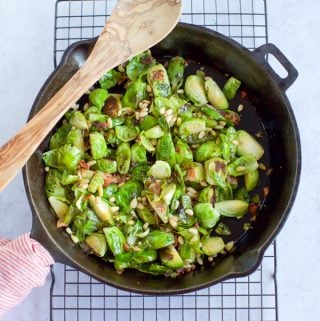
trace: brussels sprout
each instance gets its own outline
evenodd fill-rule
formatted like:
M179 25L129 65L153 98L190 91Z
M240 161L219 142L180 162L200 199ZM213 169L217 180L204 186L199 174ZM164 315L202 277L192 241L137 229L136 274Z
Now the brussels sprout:
M75 206L74 205L70 205L67 212L66 213L64 219L64 223L67 225L71 224L74 221L75 217L81 213L79 209Z
M144 132L141 132L139 136L140 138L141 143L145 148L148 152L153 152L155 151L155 147L154 147L149 139L145 137L145 136Z
M171 205L170 204L173 198L176 191L176 185L174 183L170 183L172 184L167 185L162 191L160 196L164 201L167 205Z
M148 236L146 238L146 242L151 248L156 250L159 249L169 246L175 242L174 235L171 233L166 232L158 230L153 230L155 231L150 232Z
M121 174L126 174L129 172L131 160L131 151L129 143L125 142L123 142L119 144L116 152L116 159L118 168L118 172Z
M153 213L151 211L148 207L144 207L141 209L137 208L136 210L138 214L139 217L143 222L148 223L151 225L155 225L157 224L157 220Z
M94 233L86 237L85 241L88 245L93 251L97 256L102 257L104 256L107 250L107 244L106 239L104 235L99 233Z
M204 171L203 166L201 163L191 162L193 163L188 163L183 166L184 169L186 169L186 174L184 178L185 181L187 182L200 183L203 179L204 175Z
M86 209L86 210L78 214L74 219L72 227L73 234L78 238L80 242L84 241L86 236L91 234L96 231L97 231L97 224L101 222L99 220L93 211Z
M229 100L233 99L236 95L237 90L239 89L241 85L241 81L233 77L230 77L224 86L223 91L224 94L228 100Z
M74 129L76 130L72 130L68 133L67 140L67 144L70 144L76 147L84 154L85 150L84 136L83 135L82 130L78 129Z
M124 252L125 237L124 236L119 228L114 226L115 227L109 227L103 228L103 231L106 237L107 243L114 256L116 256Z
M225 185L225 183L227 175L227 162L220 158L211 158L205 162L205 175L207 183L211 185L217 185L223 188Z
M165 275L163 274L170 275L167 273L174 272L171 270L167 267L159 264L153 263L152 264L148 264L138 265L136 268L140 271L144 273L146 273L158 276L159 275Z
M117 172L117 162L113 160L105 159L99 159L98 161L97 159L95 166L94 164L93 169L102 171L106 173L112 174Z
M218 221L220 217L220 215L218 211L214 209L211 203L198 203L194 208L194 212L201 226L205 228L211 228L215 226Z
M193 263L195 261L196 257L196 253L194 249L187 243L185 241L185 243L181 245L180 250L179 250L181 258L189 263Z
M136 143L131 146L131 157L132 163L143 163L147 162L146 150L145 147L139 144Z
M53 210L54 211L58 218L64 218L68 210L69 206L65 203L61 201L53 196L50 196L48 199L50 205Z
M199 203L209 203L213 204L215 201L215 195L213 187L209 186L206 187L200 191L198 199Z
M159 64L157 64L153 66L148 70L148 82L151 87L152 87L154 96L157 97L166 97L170 96L171 88L167 72L163 65Z
M236 139L238 143L237 148L237 153L241 156L245 156L249 155L254 157L257 161L258 160L262 157L264 153L264 149L263 148L256 140L256 139L247 132L243 130L239 130L237 133Z
M130 171L130 175L133 176L131 177L137 180L143 180L147 178L149 173L150 167L147 163L138 163L137 165L133 167Z
M151 196L147 194L147 198L152 208L156 213L163 223L166 224L168 223L168 206L165 201L161 198L157 199L152 198Z
M134 140L138 135L138 133L135 127L127 126L118 126L115 128L115 132L117 137L120 141L127 142Z
M222 153L221 148L215 141L209 141L200 145L197 149L195 155L195 160L198 162L203 162L211 158L216 157L220 157Z
M235 161L228 165L228 173L233 176L237 177L245 174L255 170L258 168L258 164L256 160L253 156L247 155L249 156L242 156L236 159Z
M225 245L223 240L221 237L217 237L215 236L213 237L205 238L201 240L202 244L202 249L205 255L210 256L215 256L224 250Z
M44 153L42 157L46 165L52 167L57 168L62 170L67 169L71 171L77 170L76 169L82 157L82 153L77 147L67 144L59 148L52 150L47 151L49 152Z
M191 162L193 161L193 155L192 151L188 145L182 141L178 139L176 145L175 143L176 160L178 164L181 164Z
M143 118L142 122L140 122L140 128L145 131L146 131L158 125L158 119L156 117L149 115L148 115Z
M121 112L122 106L121 99L121 95L111 94L106 100L102 109L102 113L111 117L114 118L118 117L118 116Z
M88 189L89 192L94 194L94 192L95 194L100 186L101 188L104 183L104 176L103 172L96 172L96 173L92 178L89 184Z
M113 218L112 213L108 204L105 200L100 197L95 197L94 195L90 195L89 201L90 205L100 220L109 224L110 225L114 225L114 221Z
M223 92L215 81L210 77L206 77L205 80L205 88L207 92L207 96L209 101L213 106L224 110L224 109L228 109L229 105L228 101L225 96Z
M101 133L97 132L93 132L89 134L89 138L91 149L91 153L94 160L100 159L105 157L107 154L107 145L103 135Z
M174 92L182 85L183 81L184 70L185 68L186 62L182 57L178 56L171 58L171 59L168 65L168 76L171 84L172 92Z
M156 159L159 160L166 161L172 168L176 163L176 159L175 150L171 134L169 133L168 133L159 138L156 149Z
M117 254L114 259L114 268L119 271L121 271L128 268L136 268L132 261L132 259L134 254L135 253L131 252L124 253Z
M167 162L159 160L160 161L156 161L151 167L149 173L151 176L157 179L165 179L170 177L171 175L171 170L170 166Z
M162 264L169 267L169 268L176 269L183 267L184 264L183 261L178 252L174 247L175 246L171 245L166 248L162 250L159 251L159 253Z
M235 199L240 200L242 200L248 203L250 201L250 197L248 192L245 188L241 188L237 190L235 194Z
M143 100L148 98L147 91L147 84L144 82L139 78L128 86L126 91L122 99L122 106L125 107L129 107L135 109L138 107L139 102Z
M191 75L189 76L188 76L185 82L185 87L184 85L185 92L188 97L196 106L200 106L205 104L208 103L205 87L204 79L201 76L197 75Z
M46 186L45 184L46 193L47 197L53 196L57 199L64 202L67 202L68 197L66 189L61 185L62 181L62 177L61 173L57 170L50 169L46 177Z
M207 115L211 118L216 121L220 121L220 120L224 121L225 119L225 117L223 115L225 112L219 109L214 107L215 106L207 105L203 105L205 106L201 106L201 111Z
M145 74L146 74L150 67L154 66L156 62L156 61L152 56L150 50L147 50L136 56L130 59L128 64L126 68L126 71L127 75L130 80L134 81L139 77Z
M244 181L246 190L249 192L253 190L258 184L259 180L259 173L257 169L255 170L245 174L244 177Z
M197 134L206 130L206 125L204 120L200 119L191 119L186 121L185 121L181 124L179 128L179 132L180 136L186 136L194 134Z
M71 125L76 127L76 128L84 130L88 130L88 125L84 115L79 111L77 111L72 114L72 115L69 122L70 122Z
M218 202L226 200L232 200L233 198L233 191L231 185L228 183L226 183L224 187L216 187L215 190L215 194L216 202Z
M215 203L215 209L219 212L221 216L231 217L240 218L247 212L249 204L247 202L240 200L225 200L227 201L223 201Z
M158 126L160 125L156 126L147 130L146 132L145 130L145 137L149 139L157 139L163 136L164 134L164 133L160 126Z
M121 78L122 76L122 74L114 69L112 69L104 74L100 79L99 81L100 87L106 90L107 90L115 86Z
M53 135L50 140L50 150L58 148L66 144L67 142L67 140L68 134L72 127L70 124L63 124L62 126L57 129L57 130Z
M100 88L96 89L94 89L94 90L90 92L89 97L90 102L95 106L99 108L100 111L102 108L108 96L108 91L104 89Z
M78 175L73 175L68 173L68 171L64 171L62 176L61 183L63 185L68 185L73 184L79 181L79 179L80 179Z
M141 194L143 187L142 183L136 180L131 180L127 182L116 192L115 197L117 205L119 205L124 212L129 213L131 209L130 207L130 203L132 199L137 197Z
M152 262L156 260L158 255L157 256L157 251L153 249L145 249L145 250L137 252L135 252L132 258L133 260L134 261L139 264L148 263Z
M113 183L110 184L106 187L103 189L103 198L108 199L115 195L116 191L117 193L118 188L117 184Z

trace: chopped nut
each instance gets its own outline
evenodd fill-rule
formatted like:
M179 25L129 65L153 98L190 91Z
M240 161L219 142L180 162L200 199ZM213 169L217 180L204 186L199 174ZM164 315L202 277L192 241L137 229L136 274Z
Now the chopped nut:
M259 163L259 168L264 171L267 169L265 165L263 163Z
M174 228L176 228L178 225L178 218L174 216L170 216L169 219L169 224Z
M45 168L46 173L47 171L48 173L50 169L47 165Z
M198 240L198 236L193 236L190 240L189 242L192 243L196 243Z
M67 234L71 235L73 233L70 227L67 227L65 230Z
M57 221L57 228L67 227L67 226L64 221L64 218L59 218Z
M79 241L78 237L72 234L71 237L71 238L74 243L78 243Z
M185 212L187 215L192 216L194 215L194 213L192 209L186 209Z
M228 242L225 246L226 251L230 252L231 251L232 251L234 245L234 241L229 241L231 242Z
M236 171L240 172L246 169L246 167L242 166L238 166L237 168L236 166Z
M130 208L135 209L136 208L138 203L136 198L133 198L131 202L130 203Z
M108 118L107 122L108 128L113 128L113 123L111 118Z
M144 231L145 230L149 227L149 223L145 223L143 226Z
M112 203L114 203L116 201L115 197L112 197L108 200Z
M183 94L184 92L184 90L182 89L178 89L177 92L177 94Z
M242 104L240 104L237 109L239 111L237 112L242 112L244 108L244 105Z
M164 114L165 114L166 109L164 108L166 107L162 107L159 109L159 113L163 115Z
M198 138L201 139L205 137L206 133L203 131L199 133Z
M178 243L181 245L185 244L184 243L184 240L182 236L180 234L177 239Z
M115 207L110 207L111 212L114 213L118 212L120 208L117 206L113 206Z
M182 121L180 117L178 117L176 121L177 126L180 126Z

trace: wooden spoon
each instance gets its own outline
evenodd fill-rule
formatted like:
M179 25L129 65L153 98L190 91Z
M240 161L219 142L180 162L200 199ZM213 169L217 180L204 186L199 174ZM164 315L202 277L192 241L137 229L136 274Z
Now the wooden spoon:
M65 113L87 90L109 70L126 61L137 54L153 46L167 36L177 23L181 14L181 0L119 0L86 62L43 108L12 138L0 148L0 192L4 189L24 165L39 145Z

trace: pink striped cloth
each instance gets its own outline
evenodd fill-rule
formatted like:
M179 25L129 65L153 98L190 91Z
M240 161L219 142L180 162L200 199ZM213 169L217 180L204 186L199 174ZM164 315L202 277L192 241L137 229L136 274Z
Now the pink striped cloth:
M30 238L29 232L14 240L4 239L0 238L0 320L1 320L5 312L22 301L34 287L39 287L44 285L47 276L54 261L46 249L36 241Z

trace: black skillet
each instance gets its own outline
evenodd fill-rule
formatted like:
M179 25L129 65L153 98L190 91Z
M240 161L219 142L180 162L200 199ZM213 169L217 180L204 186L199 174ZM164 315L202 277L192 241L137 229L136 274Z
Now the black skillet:
M50 210L44 190L45 172L41 157L42 153L48 149L50 134L42 143L27 163L23 171L25 186L33 214L33 223L31 235L48 249L56 261L72 266L107 284L126 290L150 294L166 295L191 291L212 285L226 279L248 275L258 267L265 251L283 225L289 213L296 195L300 176L301 156L299 133L292 109L285 93L299 75L296 70L274 44L266 44L251 52L239 44L220 34L201 27L180 23L168 37L151 50L156 57L180 55L192 60L188 73L203 65L208 74L213 76L222 84L226 79L225 74L231 74L242 81L242 89L247 92L246 98L237 97L231 105L234 110L241 102L245 107L240 126L253 134L262 132L261 141L266 151L263 161L274 172L269 176L263 175L259 189L255 191L261 194L261 189L268 185L270 191L257 216L253 229L243 234L243 221L226 222L232 227L233 237L238 239L235 252L220 259L214 267L206 266L202 269L176 279L150 276L136 271L126 271L120 275L109 265L97 258L84 254L77 245L71 242L69 236L56 227L56 219ZM32 108L29 118L39 111L45 104L79 68L86 59L95 42L95 38L73 44L67 49L60 64L43 86ZM267 54L273 55L288 72L287 78L280 78L266 61Z

